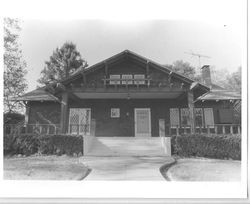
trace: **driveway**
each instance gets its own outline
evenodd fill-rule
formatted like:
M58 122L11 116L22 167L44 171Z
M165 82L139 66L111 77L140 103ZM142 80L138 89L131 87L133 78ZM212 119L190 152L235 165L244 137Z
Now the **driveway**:
M165 180L161 174L159 168L163 165L167 163L171 163L175 160L170 157L150 157L142 156L138 157L134 156L128 156L118 157L112 156L108 157L108 156L104 157L98 156L89 156L87 157L83 157L81 161L82 161L84 165L92 169L90 173L84 180Z

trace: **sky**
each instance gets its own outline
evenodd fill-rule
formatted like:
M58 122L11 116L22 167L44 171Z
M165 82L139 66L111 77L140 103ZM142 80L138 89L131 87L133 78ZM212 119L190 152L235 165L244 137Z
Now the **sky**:
M21 23L20 42L24 58L27 63L28 72L27 77L29 91L35 89L38 84L37 81L40 76L40 72L44 68L45 62L56 48L62 46L64 42L69 41L75 43L83 58L91 65L103 60L127 49L162 64L171 64L177 60L182 60L188 62L199 70L199 62L198 57L186 54L192 52L211 57L209 58L201 58L201 65L207 64L219 70L227 70L234 73L241 64L242 60L242 31L237 21L223 21L215 22L192 20L168 19L160 20L150 19L128 20L112 20L108 19L104 20L70 19L30 19L24 18Z

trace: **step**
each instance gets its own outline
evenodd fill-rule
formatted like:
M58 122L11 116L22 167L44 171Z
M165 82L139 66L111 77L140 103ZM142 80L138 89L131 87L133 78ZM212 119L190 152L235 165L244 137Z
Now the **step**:
M157 137L156 138L148 137L96 137L93 142L89 152L85 155L92 156L163 156L166 154L162 145L161 138Z

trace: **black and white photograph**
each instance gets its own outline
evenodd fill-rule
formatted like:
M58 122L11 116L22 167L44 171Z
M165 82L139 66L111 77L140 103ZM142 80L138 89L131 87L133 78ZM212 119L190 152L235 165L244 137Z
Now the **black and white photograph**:
M66 182L58 185L63 189L69 184L83 185L88 189L88 183L103 182L110 184L114 181L119 182L159 182L162 188L166 185L170 188L183 182L187 185L227 185L236 187L246 182L246 147L247 143L246 104L246 69L246 57L245 48L242 44L245 25L238 23L241 18L237 14L243 11L246 1L239 2L232 0L228 4L234 7L236 13L229 18L211 22L197 19L147 18L143 19L87 18L36 18L11 15L2 16L3 40L3 126L2 146L3 150L2 180L7 183L30 182L35 185L41 182ZM234 8L225 6L225 17ZM212 15L213 11L203 11ZM146 191L151 191L149 184ZM217 4L213 1L211 8Z

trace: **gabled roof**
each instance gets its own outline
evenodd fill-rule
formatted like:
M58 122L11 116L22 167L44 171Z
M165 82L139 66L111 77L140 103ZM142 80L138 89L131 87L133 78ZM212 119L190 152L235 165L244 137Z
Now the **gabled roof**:
M19 97L13 98L10 100L15 101L58 101L58 100L55 96L51 94L45 89L47 87L43 86L45 87L41 87L34 90L23 95Z
M171 70L171 68L162 65L147 58L137 54L129 50L124 50L124 51L104 60L89 67L84 69L79 68L67 79L61 81L58 83L66 84L67 84L77 79L82 76L83 73L87 74L96 70L102 68L105 63L109 63L114 62L124 57L130 57L143 63L150 63L150 65L159 70L165 73L170 74L175 77L191 85L192 89L199 88L200 88L206 91L209 91L209 87L208 87L203 84L197 82L185 76L175 72ZM46 91L46 86L44 87L39 88L27 93L20 97L14 98L11 100L20 101L58 101L58 99L53 95Z
M79 77L81 77L82 73L88 73L93 71L99 68L102 68L101 64L102 65L106 64L105 63L109 64L107 63L113 62L122 58L123 57L130 57L141 62L145 63L151 63L149 64L155 66L153 67L165 73L170 74L171 72L171 75L184 81L187 83L191 84L195 81L183 75L176 72L175 72L168 67L160 64L152 60L142 56L129 50L124 50L124 51L117 54L100 62L93 65L87 68L83 69L79 69L74 73L67 79L61 81L61 83L66 83L66 84L78 78ZM209 89L210 88L206 86L197 82L198 83L197 85L202 88L208 91Z

